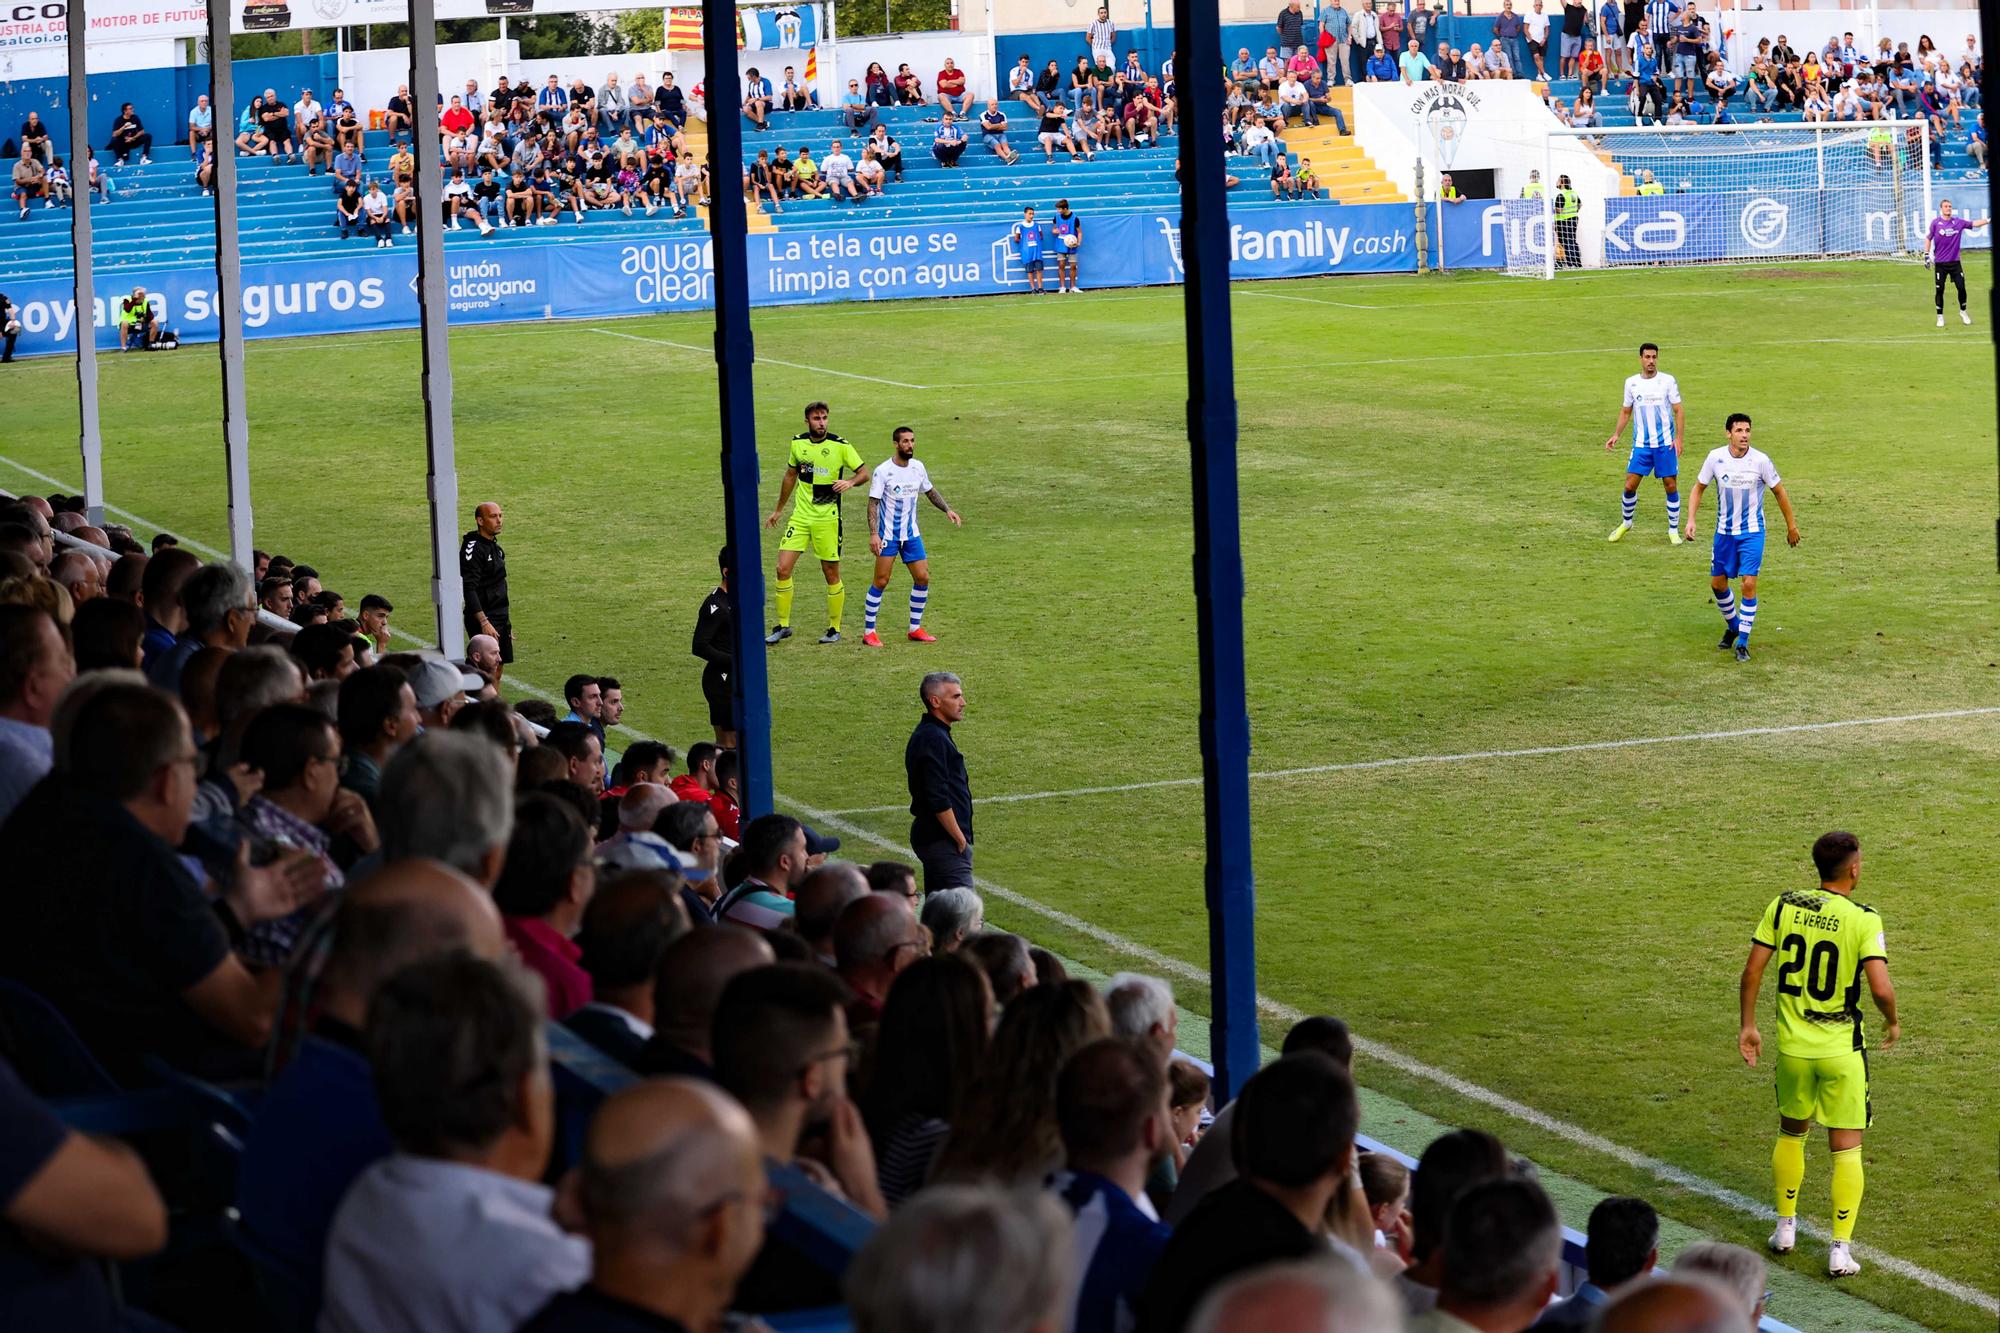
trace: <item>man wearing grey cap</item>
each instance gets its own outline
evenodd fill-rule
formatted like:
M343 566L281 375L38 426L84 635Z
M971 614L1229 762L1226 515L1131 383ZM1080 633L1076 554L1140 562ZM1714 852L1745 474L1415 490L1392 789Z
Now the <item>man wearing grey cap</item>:
M448 726L452 718L468 702L468 693L475 694L487 684L478 674L463 669L440 656L425 653L409 674L409 683L415 696L424 730L442 730Z

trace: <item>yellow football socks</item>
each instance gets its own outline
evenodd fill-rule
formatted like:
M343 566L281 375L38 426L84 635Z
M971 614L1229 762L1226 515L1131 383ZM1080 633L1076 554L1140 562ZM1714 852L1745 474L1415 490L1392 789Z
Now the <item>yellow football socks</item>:
M1832 1197L1834 1208L1832 1235L1834 1242L1846 1242L1851 1240L1864 1190L1864 1172L1861 1147L1832 1153Z
M846 597L844 583L829 584L827 593L828 623L830 628L838 630L842 622Z
M1803 1182L1806 1166L1806 1136L1780 1132L1773 1154L1773 1168L1776 1191L1776 1208L1779 1218L1791 1218L1796 1216L1799 1191Z
M788 578L778 578L775 585L776 591L777 625L788 627L791 623L794 591L794 582Z

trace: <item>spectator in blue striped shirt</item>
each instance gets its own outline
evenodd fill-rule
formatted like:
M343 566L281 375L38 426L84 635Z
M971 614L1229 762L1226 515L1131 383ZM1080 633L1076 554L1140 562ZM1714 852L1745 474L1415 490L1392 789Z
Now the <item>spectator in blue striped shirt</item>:
M1056 1086L1056 1116L1066 1155L1066 1168L1050 1178L1050 1189L1076 1218L1075 1241L1079 1283L1070 1326L1076 1333L1117 1333L1134 1325L1138 1300L1172 1232L1159 1218L1143 1189L1148 1175L1174 1150L1165 1069L1154 1050L1136 1039L1106 1038L1082 1048L1063 1067Z

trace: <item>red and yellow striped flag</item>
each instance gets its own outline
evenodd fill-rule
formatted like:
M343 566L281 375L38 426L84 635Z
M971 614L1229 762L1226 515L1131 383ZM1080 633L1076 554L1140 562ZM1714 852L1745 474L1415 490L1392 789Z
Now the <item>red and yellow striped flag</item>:
M816 89L817 81L817 47L809 48L805 68L805 84L808 89Z
M668 9L666 29L666 47L667 51L684 50L698 50L702 48L702 25L703 13L700 8L676 8Z

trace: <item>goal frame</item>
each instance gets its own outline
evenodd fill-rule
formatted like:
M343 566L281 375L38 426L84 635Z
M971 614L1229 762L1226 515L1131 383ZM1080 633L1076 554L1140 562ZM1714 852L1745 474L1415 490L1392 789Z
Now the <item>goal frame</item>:
M1843 137L1880 128L1888 130L1892 138L1892 176L1899 201L1907 187L1903 180L1911 174L1893 148L1910 127L1919 130L1921 145L1916 174L1920 182L1923 216L1930 217L1933 206L1930 123L1922 118L1891 118L1886 120L1823 122L1753 122L1724 125L1656 125L1589 128L1554 125L1544 131L1542 150L1542 227L1546 242L1540 277L1552 281L1557 273L1558 249L1554 216L1557 146L1568 143L1595 153L1603 150L1617 160L1616 141L1651 136L1713 141L1719 144L1739 142L1747 135L1788 137L1814 143L1819 189L1826 189L1826 141L1830 135ZM1906 230L1907 209L1897 206L1898 227L1902 230L1894 250L1874 257L1899 258L1923 249ZM1726 258L1692 262L1715 264L1756 262ZM1786 262L1801 262L1814 257L1790 255ZM1754 194L1759 191L1748 188L1741 193Z

